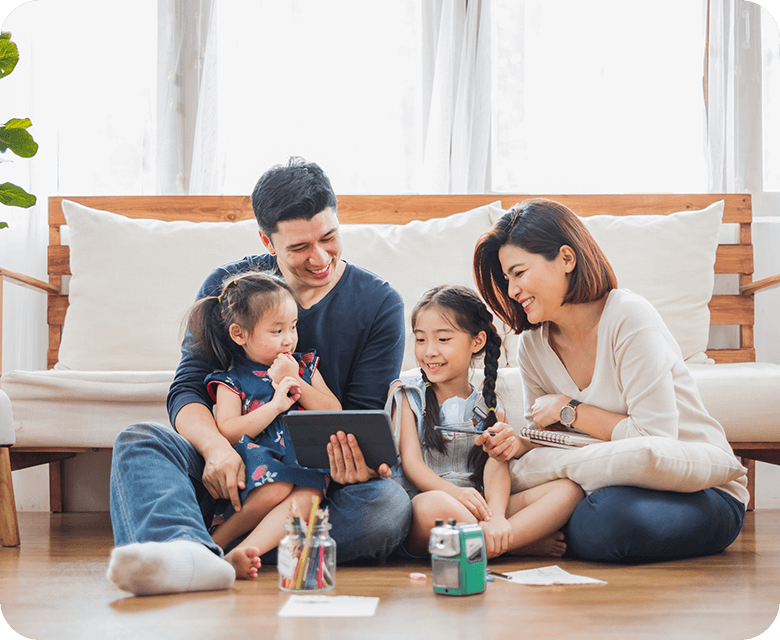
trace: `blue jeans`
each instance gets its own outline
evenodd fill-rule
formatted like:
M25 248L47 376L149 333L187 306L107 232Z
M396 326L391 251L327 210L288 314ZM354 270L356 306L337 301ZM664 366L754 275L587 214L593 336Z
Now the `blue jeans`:
M110 510L116 546L149 541L163 542L184 539L200 542L219 555L223 554L222 549L213 542L207 530L217 504L201 483L204 461L188 441L171 429L152 423L141 423L125 428L116 439L112 457ZM411 503L405 491L392 480L377 479L365 483L335 487L329 490L327 502L330 511L331 535L337 543L337 561L376 560L387 557L406 537L411 521Z
M650 562L687 558L718 553L730 545L740 533L744 522L745 505L719 489L709 489L693 493L658 491L628 486L613 486L601 489L589 495L578 505L564 530L567 546L567 556L589 561L629 563Z

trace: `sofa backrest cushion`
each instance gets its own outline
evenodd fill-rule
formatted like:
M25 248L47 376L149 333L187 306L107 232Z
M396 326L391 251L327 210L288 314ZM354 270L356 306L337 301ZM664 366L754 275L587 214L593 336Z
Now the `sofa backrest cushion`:
M582 217L583 222L605 253L615 272L619 287L629 289L650 301L662 317L679 345L684 359L690 364L699 364L709 361L705 351L709 340L710 316L708 305L714 289L714 266L725 202L721 200L701 210L680 211L666 215L628 215L624 216L598 215ZM510 336L507 350L510 355L510 364L516 364L516 340Z
M178 365L184 317L204 279L215 266L252 254L264 253L254 219L233 223L199 223L130 218L64 200L62 209L68 224L71 274L68 306L56 368L82 370L172 370ZM409 316L418 296L428 288L445 283L474 286L471 258L478 236L491 226L491 215L501 214L500 202L451 216L399 225L344 224L341 228L345 259L362 266L388 280L399 292L405 302L407 345L403 368L414 367Z

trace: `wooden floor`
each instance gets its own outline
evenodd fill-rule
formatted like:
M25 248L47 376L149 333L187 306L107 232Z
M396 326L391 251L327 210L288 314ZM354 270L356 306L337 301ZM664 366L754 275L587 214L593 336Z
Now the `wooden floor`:
M255 582L238 582L234 588L219 592L137 598L120 591L104 577L112 541L108 514L20 513L21 548L0 548L0 607L7 623L22 636L33 639L166 639L273 638L299 640L326 638L413 638L458 640L503 637L530 639L556 638L743 639L756 637L774 623L780 603L780 510L759 510L748 514L744 532L726 552L708 558L638 566L616 566L539 558L492 561L493 570L509 571L557 564L569 572L605 580L607 585L528 587L500 581L489 583L486 593L467 597L438 596L432 590L428 563L389 563L385 566L338 568L335 595L377 596L381 598L375 616L367 618L278 618L277 613L288 597L277 590L275 568L269 567ZM428 574L424 584L409 579L410 570Z

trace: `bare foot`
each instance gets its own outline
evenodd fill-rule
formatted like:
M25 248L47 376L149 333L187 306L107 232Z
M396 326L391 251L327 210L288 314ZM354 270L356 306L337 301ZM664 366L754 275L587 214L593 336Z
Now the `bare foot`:
M232 564L235 570L236 578L241 579L255 579L258 574L258 570L262 564L258 547L249 546L247 547L237 547L225 555L225 560Z
M558 531L545 538L539 540L523 547L510 551L509 555L532 556L543 556L562 557L565 552L567 547L564 541L564 535L562 531Z

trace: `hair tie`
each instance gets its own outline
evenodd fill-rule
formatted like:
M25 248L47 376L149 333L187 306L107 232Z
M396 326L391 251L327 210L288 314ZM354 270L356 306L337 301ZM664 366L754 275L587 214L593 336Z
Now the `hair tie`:
M490 412L495 412L496 408L495 407L491 407L487 410Z
M427 388L431 386L431 383L429 381L425 381L425 387Z
M221 304L221 296L220 296L216 299L218 300L218 304Z

